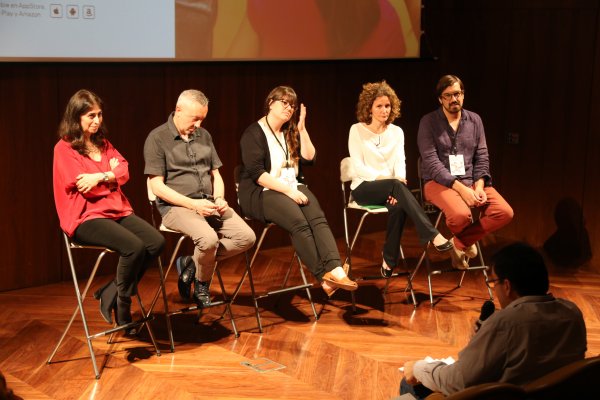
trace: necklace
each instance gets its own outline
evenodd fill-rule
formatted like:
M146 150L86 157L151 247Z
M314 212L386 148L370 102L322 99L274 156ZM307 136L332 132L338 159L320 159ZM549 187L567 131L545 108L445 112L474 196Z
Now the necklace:
M381 135L383 134L378 134L376 140L377 138L376 142L374 139L373 142L377 148L378 147L381 145Z

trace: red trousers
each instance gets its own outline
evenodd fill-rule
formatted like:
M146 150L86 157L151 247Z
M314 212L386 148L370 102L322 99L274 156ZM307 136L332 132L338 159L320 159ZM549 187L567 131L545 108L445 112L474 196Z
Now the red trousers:
M477 207L480 211L479 218L474 221L471 209L456 191L433 181L425 183L424 191L425 198L441 210L445 214L446 224L455 237L454 242L457 249L462 250L478 241L484 236L501 228L509 223L512 219L514 214L512 208L500 194L492 187L485 187L484 190L487 196L487 204Z

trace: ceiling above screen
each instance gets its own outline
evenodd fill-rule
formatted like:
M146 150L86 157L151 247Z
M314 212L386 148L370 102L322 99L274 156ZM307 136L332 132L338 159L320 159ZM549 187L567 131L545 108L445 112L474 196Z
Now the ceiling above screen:
M0 0L0 61L131 61L294 60L368 59L419 57L419 47L421 0L126 0L54 0L34 1Z

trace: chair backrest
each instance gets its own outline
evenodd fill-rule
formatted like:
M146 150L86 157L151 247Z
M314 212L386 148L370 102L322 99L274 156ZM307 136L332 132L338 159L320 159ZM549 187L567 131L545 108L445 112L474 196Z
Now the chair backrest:
M356 175L353 162L352 161L351 157L346 157L340 161L340 179L343 183L351 181Z
M425 398L428 400L432 400L442 398L445 400L517 400L526 399L527 397L525 390L521 387L513 384L505 383L484 383L486 384L475 385L446 397L445 396L435 393Z
M592 358L588 358L574 362L549 373L524 386L527 395L531 400L540 399L595 398L600 398L600 386L597 381L600 377L600 355Z

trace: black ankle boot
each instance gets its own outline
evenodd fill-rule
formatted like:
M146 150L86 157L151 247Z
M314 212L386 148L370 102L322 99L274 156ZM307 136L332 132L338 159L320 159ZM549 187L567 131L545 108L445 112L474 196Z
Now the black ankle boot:
M117 287L114 280L109 282L105 285L96 291L93 295L95 299L100 300L100 312L103 318L107 323L112 324L112 311L116 304L117 294Z
M131 297L126 297L118 296L116 303L116 321L118 326L124 325L132 322L131 307ZM135 326L124 331L126 336L132 336L137 334L137 329Z
M209 290L210 282L202 282L195 278L194 283L194 292L193 296L194 300L199 307L206 307L210 306L210 292Z

